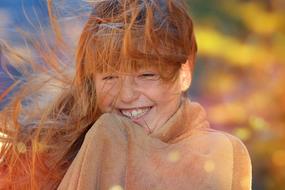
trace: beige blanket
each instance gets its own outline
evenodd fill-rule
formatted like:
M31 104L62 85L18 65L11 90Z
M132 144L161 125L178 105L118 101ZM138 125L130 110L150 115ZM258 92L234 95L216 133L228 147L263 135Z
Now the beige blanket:
M194 103L188 100L183 103L179 109L169 120L166 124L159 128L149 135L139 126L127 119L113 114L104 114L92 127L87 134L80 150L63 179L58 189L63 190L173 190L246 190L251 189L251 165L249 156L247 150L240 140L228 134L210 129L206 117L205 111L198 103Z

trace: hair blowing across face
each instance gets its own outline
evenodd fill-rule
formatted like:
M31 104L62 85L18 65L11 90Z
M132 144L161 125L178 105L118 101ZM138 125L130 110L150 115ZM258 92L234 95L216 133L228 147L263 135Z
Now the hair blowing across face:
M40 112L32 106L23 106L23 99L28 96L32 86L40 87L41 83L28 83L22 87L6 107L0 113L0 132L7 134L0 137L2 144L0 155L0 189L55 189L80 148L86 133L101 114L97 108L96 101L94 75L99 72L128 72L136 70L142 67L156 67L164 80L175 79L181 65L188 61L192 70L193 70L197 48L193 30L193 24L184 0L95 0L91 2L92 10L89 18L82 31L77 48L75 75L71 81L64 84L66 88L60 92L53 102L48 104ZM53 61L51 56L45 56L47 64Z
M78 47L77 60L77 76L78 80L101 71L131 71L143 66L155 66L163 69L172 68L170 74L177 72L181 64L188 60L193 68L196 51L196 43L193 31L193 26L192 21L187 11L187 6L183 1L177 0L125 0L121 1L117 0L107 0L105 1L94 1L93 10L82 32Z

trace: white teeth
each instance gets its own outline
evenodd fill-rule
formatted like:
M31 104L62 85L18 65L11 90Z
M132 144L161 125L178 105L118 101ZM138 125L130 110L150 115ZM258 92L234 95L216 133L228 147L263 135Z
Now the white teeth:
M123 114L129 117L132 117L132 113L130 112L126 112L122 111Z
M144 108L142 109L138 108L140 109L130 110L121 110L121 113L126 116L132 119L135 119L140 117L146 113L150 108Z

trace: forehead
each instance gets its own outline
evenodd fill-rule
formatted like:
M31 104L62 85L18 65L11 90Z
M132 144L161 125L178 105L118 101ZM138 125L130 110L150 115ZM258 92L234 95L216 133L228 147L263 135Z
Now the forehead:
M87 33L86 41L82 47L84 50L84 58L83 62L88 73L89 72L114 72L118 71L123 72L135 72L142 68L155 68L159 70L166 69L173 67L178 67L188 59L187 55L183 51L183 50L173 43L170 39L166 38L164 40L158 39L157 43L152 42L143 35L144 31L140 29L133 31L129 38L126 38L125 32L112 28L107 28L104 26L93 35L88 32Z
M102 71L95 73L95 77L98 74L102 74L106 75L110 74L123 75L132 75L141 74L145 72L154 72L157 74L159 74L161 80L162 79L164 81L170 81L174 82L177 78L179 74L180 66L181 65L173 65L158 63L151 63L145 64L141 63L143 64L134 65L133 67L124 68L116 70L113 69L109 70Z
M136 73L143 70L150 70L158 72L162 74L163 73L167 74L176 73L180 67L182 63L176 62L167 62L164 60L160 60L160 58L152 56L143 56L139 59L135 59L129 56L128 57L122 56L118 56L115 49L114 53L107 56L106 57L99 54L92 55L86 56L89 58L84 62L85 70L88 74L93 75L97 73L119 73L123 74L132 73Z
M107 68L103 69L98 69L96 73L104 74L105 73L114 73L122 75L130 75L142 72L149 71L156 72L160 72L159 66L157 64L153 64L133 63L133 65L131 65L131 64L127 66L125 65L120 67L120 68L111 66Z

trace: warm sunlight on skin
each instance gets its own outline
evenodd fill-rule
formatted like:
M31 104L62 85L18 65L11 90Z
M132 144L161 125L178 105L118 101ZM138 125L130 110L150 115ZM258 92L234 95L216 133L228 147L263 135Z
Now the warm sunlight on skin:
M110 112L115 113L128 118L144 128L147 133L151 133L154 129L163 125L177 110L181 102L183 91L187 90L190 84L191 79L190 74L184 74L190 70L188 69L181 69L179 80L172 82L166 82L161 79L159 73L154 69L142 69L137 72L125 74L109 73L96 74L96 94L98 98L98 104L99 108L103 113ZM187 63L182 65L188 65Z

